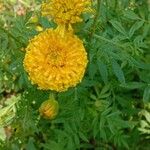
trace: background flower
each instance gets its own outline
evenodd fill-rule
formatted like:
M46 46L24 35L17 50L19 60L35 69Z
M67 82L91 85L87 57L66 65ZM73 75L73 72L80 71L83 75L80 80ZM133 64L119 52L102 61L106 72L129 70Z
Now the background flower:
M49 16L58 24L72 24L77 22L81 22L82 21L81 14L86 12L90 11L91 1L91 0L59 0L48 0L47 2L43 3L42 8L42 15L45 16Z

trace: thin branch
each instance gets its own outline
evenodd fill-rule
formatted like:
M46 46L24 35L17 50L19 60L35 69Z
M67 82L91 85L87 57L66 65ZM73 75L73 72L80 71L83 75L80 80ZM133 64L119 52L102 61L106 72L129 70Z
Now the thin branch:
M100 40L104 41L108 43L110 43L116 46L122 48L126 48L124 46L117 43L102 36L98 35L94 33L92 35L96 38ZM89 31L85 30L87 33L91 34L91 32Z
M97 6L96 13L93 23L90 36L90 41L92 39L93 35L95 32L98 19L100 15L100 5L101 1L99 0L97 0Z

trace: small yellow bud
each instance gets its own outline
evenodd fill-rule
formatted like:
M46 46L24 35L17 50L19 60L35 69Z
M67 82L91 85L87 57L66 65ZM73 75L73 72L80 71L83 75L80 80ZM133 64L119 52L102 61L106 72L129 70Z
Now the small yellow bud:
M39 25L36 26L36 31L40 32L43 31L43 28Z
M54 99L50 99L48 100L43 102L40 107L39 110L41 116L46 119L53 119L57 116L59 107L58 102Z
M22 47L21 50L21 51L25 51L26 49Z
M30 23L38 23L39 20L37 16L33 16L30 20Z

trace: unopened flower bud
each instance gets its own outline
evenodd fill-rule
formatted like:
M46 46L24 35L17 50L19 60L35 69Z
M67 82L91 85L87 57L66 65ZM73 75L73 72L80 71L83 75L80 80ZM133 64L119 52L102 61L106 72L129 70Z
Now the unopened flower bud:
M41 105L39 109L40 114L43 118L48 119L53 119L57 116L59 107L58 102L54 99L51 99L44 101Z

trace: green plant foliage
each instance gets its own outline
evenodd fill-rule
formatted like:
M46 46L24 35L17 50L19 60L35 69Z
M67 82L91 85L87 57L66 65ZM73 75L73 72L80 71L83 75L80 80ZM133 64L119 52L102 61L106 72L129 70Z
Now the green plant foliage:
M37 90L37 86L32 85L23 67L23 61L26 48L30 39L31 39L40 32L37 28L38 26L43 30L51 27L55 28L56 24L46 18L41 16L40 8L41 0L26 0L22 1L10 0L0 0L0 99L0 150L80 150L149 150L150 146L150 115L148 106L150 103L150 0L93 0L93 7L96 11L92 14L83 14L83 22L74 25L75 32L83 41L88 54L89 63L84 77L81 83L65 92L59 93L55 93L55 98L59 104L59 112L56 118L52 120L47 120L41 117L38 110L42 102L48 99L50 91Z

